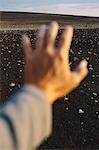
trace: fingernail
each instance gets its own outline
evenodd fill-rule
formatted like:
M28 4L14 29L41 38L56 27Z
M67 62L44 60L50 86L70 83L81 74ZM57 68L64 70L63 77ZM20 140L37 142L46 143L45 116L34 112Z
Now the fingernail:
M81 64L82 67L87 67L88 62L85 60L83 60Z
M66 28L63 34L63 36L66 36L68 32L70 36L73 32L73 27L69 25L67 26L66 27Z
M51 24L51 26L58 26L58 23L56 21L52 21Z
M28 44L30 44L30 39L26 34L24 37L25 42Z
M26 38L26 36L28 35L24 34L23 33L22 38Z
M69 25L66 27L67 31L73 31L73 27Z
M46 26L44 25L42 25L39 31L38 37L43 37L46 29Z

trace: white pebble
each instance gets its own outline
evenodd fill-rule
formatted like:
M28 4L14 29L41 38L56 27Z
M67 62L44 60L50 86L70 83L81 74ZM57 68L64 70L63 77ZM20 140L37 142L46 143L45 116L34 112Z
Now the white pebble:
M79 109L79 113L83 113L85 112L81 109Z
M83 123L85 122L81 122L81 125L85 124Z
M64 97L64 100L68 100L68 97Z
M97 96L97 93L93 92L93 95Z
M10 83L10 86L13 87L15 86L15 83Z
M66 107L66 111L67 110L70 108Z
M96 103L98 103L98 100L95 100Z

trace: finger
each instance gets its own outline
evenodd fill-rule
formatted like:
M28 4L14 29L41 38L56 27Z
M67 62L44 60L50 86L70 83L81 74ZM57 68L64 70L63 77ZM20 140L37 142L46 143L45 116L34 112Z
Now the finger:
M36 49L38 50L42 50L43 48L44 43L44 39L46 31L46 25L42 25L39 30L38 33L36 43Z
M56 35L57 37L59 27L57 22L54 21L50 24L49 29L46 36L47 39L46 40L47 44L46 42L46 47L47 51L50 55L54 55L55 53L54 49L55 51L55 45Z
M73 30L72 26L67 26L62 35L60 42L60 52L65 59L65 60L69 62L69 50L70 48L73 35Z
M33 51L32 46L30 40L30 39L25 33L22 37L22 44L24 51L26 61L28 61L32 55Z
M82 60L84 61L81 61L79 65L75 71L73 73L73 78L75 82L75 83L79 84L87 75L88 73L87 64L88 64L86 60Z

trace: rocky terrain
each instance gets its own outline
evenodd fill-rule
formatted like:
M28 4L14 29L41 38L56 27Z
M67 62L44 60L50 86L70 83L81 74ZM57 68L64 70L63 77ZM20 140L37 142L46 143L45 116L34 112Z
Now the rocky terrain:
M74 69L80 61L80 60L84 59L88 60L89 75L87 77L81 84L77 89L70 94L62 98L61 101L57 101L53 106L53 133L51 137L38 148L41 150L53 149L82 150L99 150L99 28L94 27L94 28L80 28L76 26L74 33L73 41L71 46L70 53L70 60L71 68ZM22 28L18 29L18 28L11 29L6 26L9 24L5 24L5 25L0 32L0 38L1 60L1 82L0 80L1 85L0 90L1 88L1 98L0 102L5 103L11 95L15 93L19 89L23 83L23 77L24 59L24 55L22 49L21 42L21 38L22 34L27 33L31 39L32 45L34 45L36 39L37 29L30 30L27 26L22 31ZM60 36L63 29L62 28L59 32L57 39L57 43L58 45L58 40ZM5 22L8 21L5 17ZM52 17L48 22L54 18ZM9 23L11 25L13 21ZM15 23L15 28L17 24ZM69 22L67 18L67 22ZM8 17L9 19L9 14ZM46 21L46 16L45 19Z

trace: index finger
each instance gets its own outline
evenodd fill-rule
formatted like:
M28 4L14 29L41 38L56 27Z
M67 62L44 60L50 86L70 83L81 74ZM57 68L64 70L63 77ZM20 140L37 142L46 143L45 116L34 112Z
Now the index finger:
M25 61L28 62L29 61L31 57L33 52L32 47L30 40L30 39L25 33L22 37L22 44L24 51L25 57Z

